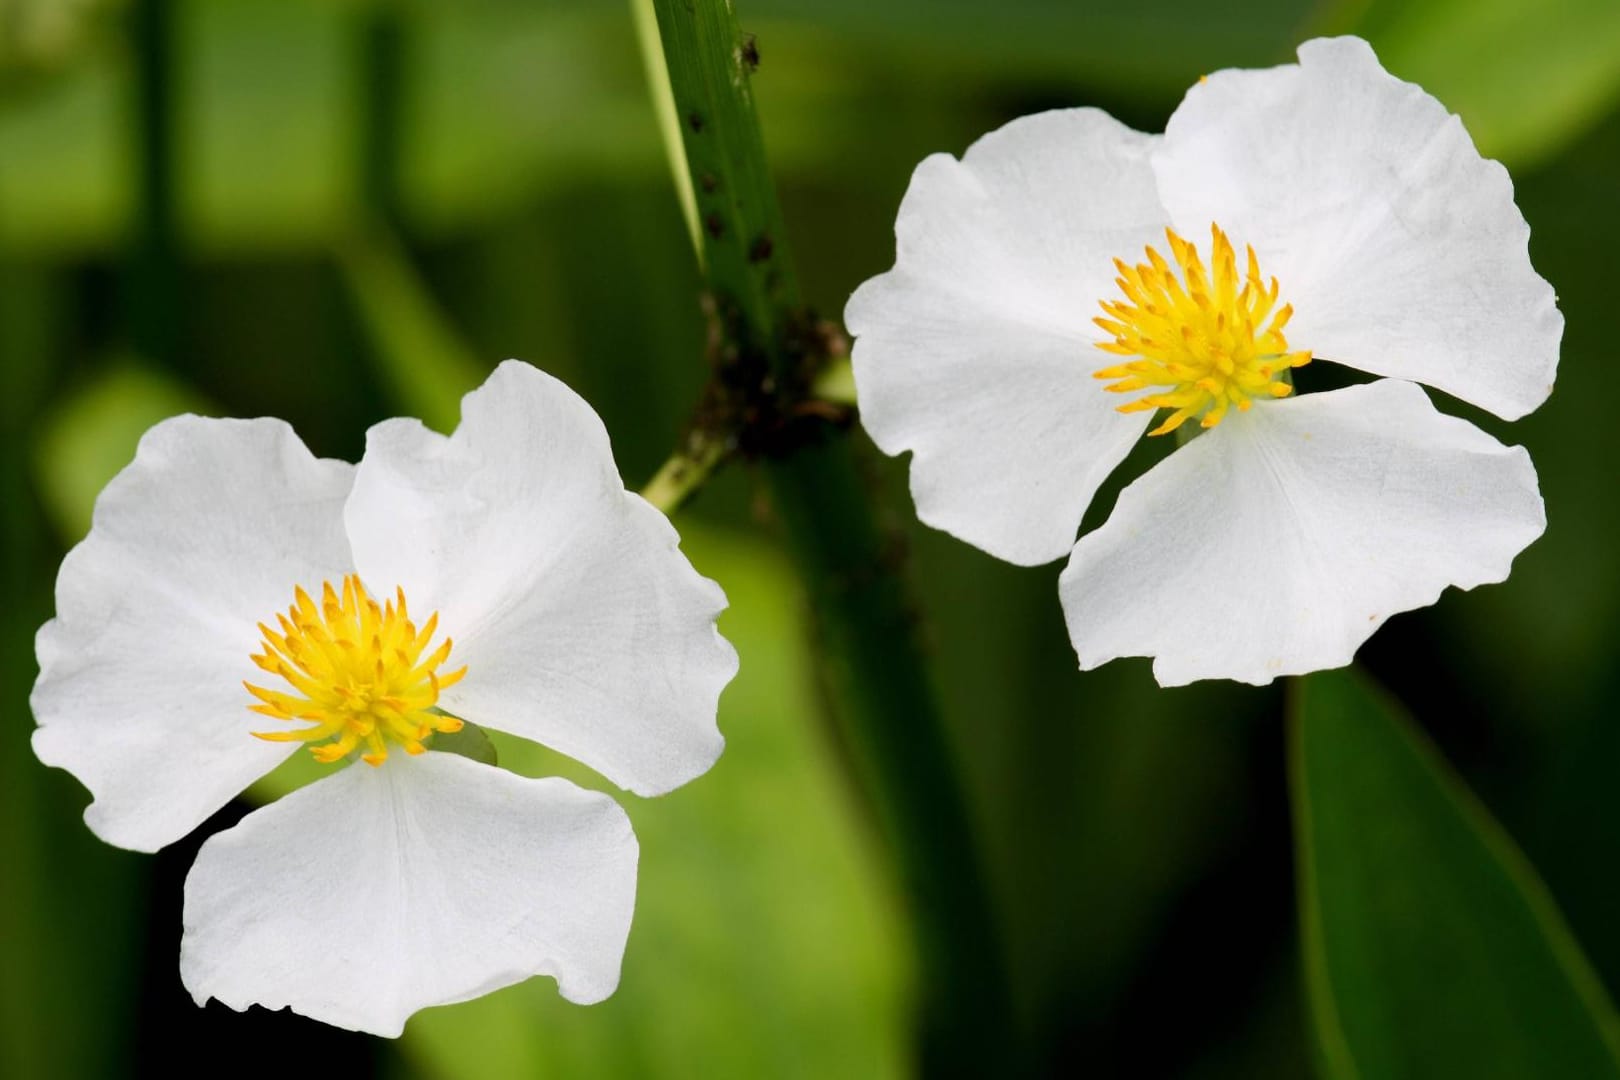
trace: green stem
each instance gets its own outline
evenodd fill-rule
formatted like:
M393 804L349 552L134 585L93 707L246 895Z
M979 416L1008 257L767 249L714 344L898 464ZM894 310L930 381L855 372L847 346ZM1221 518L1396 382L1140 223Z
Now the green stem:
M725 459L728 453L726 439L706 434L691 440L691 445L670 457L640 492L643 498L666 514L671 515L705 482L708 477Z
M132 58L131 101L135 138L133 178L135 213L124 291L125 323L135 353L161 363L173 364L180 344L180 276L177 214L174 121L175 21L174 0L134 0L128 16Z
M853 407L858 405L857 393L852 366L848 355L832 359L815 378L811 386L811 393L816 398L837 404Z
M851 444L825 429L806 432L797 408L816 373L805 361L817 358L812 323L801 304L752 98L750 76L757 57L753 40L740 32L728 0L653 0L698 215L704 271L713 297L713 352L721 382L750 389L779 424L758 446L789 544L812 605L829 701L892 847L910 911L919 966L921 1065L927 1074L1008 1075L1016 1058L997 931L937 702L915 642L913 618L894 565L893 548L867 511L867 493Z

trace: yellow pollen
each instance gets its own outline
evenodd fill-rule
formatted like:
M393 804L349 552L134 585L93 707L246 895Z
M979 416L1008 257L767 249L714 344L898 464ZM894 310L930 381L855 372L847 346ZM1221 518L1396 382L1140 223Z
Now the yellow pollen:
M1167 227L1166 232L1174 268L1152 247L1146 248L1147 263L1131 267L1116 258L1117 283L1126 299L1100 302L1105 315L1092 320L1114 339L1098 343L1098 349L1131 359L1095 372L1094 377L1112 382L1103 389L1120 394L1149 389L1153 392L1117 407L1121 413L1166 409L1171 413L1150 435L1168 434L1195 417L1206 428L1217 426L1230 410L1248 411L1254 398L1281 398L1293 392L1285 373L1312 360L1309 350L1290 352L1283 330L1293 313L1290 305L1277 306L1279 287L1276 279L1263 280L1253 248L1248 246L1245 271L1240 275L1233 246L1219 226L1211 224L1211 270L1205 267L1195 246Z
M318 603L301 587L295 588L295 601L285 615L276 615L279 632L260 622L263 646L251 659L261 669L286 681L291 692L243 684L256 701L250 711L287 722L306 721L312 726L252 734L267 741L308 743L315 759L330 764L359 749L365 762L376 767L386 759L390 741L414 755L424 752L424 741L435 732L450 733L462 729L463 721L431 710L443 690L464 678L466 666L442 675L437 670L448 658L452 644L449 637L424 657L438 624L436 613L420 629L410 620L402 588L381 607L370 597L356 574L344 577L341 595L327 582Z

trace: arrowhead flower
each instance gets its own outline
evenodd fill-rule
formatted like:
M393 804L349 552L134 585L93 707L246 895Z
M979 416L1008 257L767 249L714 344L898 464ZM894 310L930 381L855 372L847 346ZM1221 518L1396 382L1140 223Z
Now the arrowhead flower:
M1432 405L1421 382L1511 421L1536 408L1552 389L1563 323L1551 287L1530 267L1527 229L1504 168L1479 156L1459 120L1422 89L1386 74L1365 41L1346 37L1303 44L1297 65L1217 72L1191 88L1161 137L1135 132L1093 108L1025 116L978 140L959 160L939 153L919 164L898 215L896 267L860 287L846 308L863 425L886 453L912 452L911 484L920 519L1015 564L1036 565L1070 553L1058 589L1082 669L1122 656L1149 656L1162 686L1220 677L1255 683L1344 664L1389 615L1433 603L1443 589L1505 580L1513 557L1544 531L1543 507L1530 457ZM1124 489L1105 524L1074 542L1086 506L1143 433L1200 433ZM1295 395L1291 372L1315 360L1353 367L1384 378L1336 391Z
M639 795L659 795L705 772L721 752L716 699L738 664L714 623L726 603L718 586L693 571L664 515L622 487L600 419L559 381L510 361L464 399L462 425L448 438L407 419L374 426L359 465L315 458L284 422L176 417L148 431L133 462L102 491L90 533L65 559L57 581L57 616L39 631L33 747L42 761L71 771L94 794L85 819L97 836L120 847L152 852L182 837L302 746L332 772L206 840L186 881L181 976L197 1002L283 1007L338 1026L394 1037L417 1008L469 999L540 973L555 976L564 998L595 1003L614 991L633 909L638 849L629 821L614 800L557 778L529 779L434 748L434 738L471 721L550 745Z

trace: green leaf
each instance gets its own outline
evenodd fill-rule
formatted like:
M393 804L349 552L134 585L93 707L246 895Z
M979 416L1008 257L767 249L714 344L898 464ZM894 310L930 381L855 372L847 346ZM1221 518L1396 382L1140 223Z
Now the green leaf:
M456 732L436 732L431 739L431 748L438 752L456 754L487 765L499 766L499 755L487 732L475 724L464 722L464 726ZM443 710L430 710L443 714Z
M1424 3L1375 4L1359 28L1372 41L1387 69L1422 86L1462 118L1483 154L1521 166L1546 159L1607 114L1620 93L1620 5L1610 0L1430 0Z
M1335 1078L1620 1077L1620 1030L1608 999L1541 881L1518 848L1398 709L1348 671L1317 674L1299 684L1292 720L1291 769L1306 974L1324 1076Z
M619 990L599 1006L581 1007L563 1001L550 978L538 978L470 1002L420 1013L407 1026L402 1047L424 1076L455 1080L494 1076L781 1078L862 1080L906 1074L903 937L871 843L819 723L812 661L798 622L801 602L791 570L759 542L683 522L684 548L700 571L723 578L730 605L719 626L741 655L741 672L720 698L720 724L728 745L713 770L661 799L639 799L618 791L582 766L531 743L492 731L504 767L530 775L559 775L615 794L632 819L640 844L638 898ZM499 717L476 718L498 728Z

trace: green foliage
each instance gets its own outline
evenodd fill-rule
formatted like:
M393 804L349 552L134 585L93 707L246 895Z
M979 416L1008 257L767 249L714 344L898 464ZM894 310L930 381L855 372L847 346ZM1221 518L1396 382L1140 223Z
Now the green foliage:
M1481 152L1519 167L1544 160L1600 119L1620 94L1620 6L1608 0L1538 0L1433 0L1424 4L1386 3L1376 6L1357 28L1367 35L1390 70L1423 86L1463 118Z
M404 170L412 217L435 231L454 230L510 212L539 186L569 183L603 170L655 172L662 163L627 15L621 6L475 4L415 9L421 45L412 53ZM314 0L193 0L179 5L184 62L175 73L182 149L178 165L182 224L190 242L207 249L279 251L321 248L348 229L357 198L357 100L349 40L362 6ZM91 42L48 81L8 108L0 106L0 200L0 247L31 252L106 250L117 243L129 219L131 155L119 93L129 65L116 39ZM568 101L567 109L535 109L536 102Z
M901 151L881 130L939 131L949 110L982 108L969 97L978 86L1033 84L1052 100L1118 99L1144 128L1203 71L1286 60L1301 37L1320 30L1366 33L1395 72L1423 84L1464 117L1484 151L1514 162L1544 160L1599 119L1620 91L1620 10L1605 0L1561 0L1551 5L1508 0L1432 0L1416 4L1264 0L1235 19L1223 8L1182 0L1133 9L1029 3L1005 5L990 19L979 2L757 0L744 8L745 27L762 35L773 165L844 182L865 182L851 155L884 158ZM664 165L628 12L624 4L553 2L408 5L416 31L409 62L403 181L412 223L438 234L457 234L513 213L535 194L604 175L658 176ZM182 6L185 63L175 78L182 113L181 207L188 238L207 249L277 251L319 248L345 231L356 196L358 104L348 35L362 5L308 0L195 0ZM31 251L105 250L115 244L131 211L118 84L127 72L116 41L101 37L78 43L47 80L9 108L0 102L0 247Z
M1512 841L1397 710L1356 676L1344 671L1317 674L1302 681L1293 718L1292 772L1306 972L1324 1074L1332 1080L1449 1076L1489 1078L1620 1076L1620 1030L1611 1005L1541 882Z

